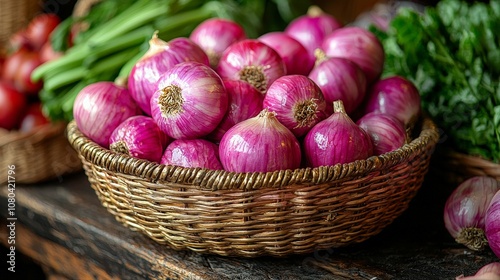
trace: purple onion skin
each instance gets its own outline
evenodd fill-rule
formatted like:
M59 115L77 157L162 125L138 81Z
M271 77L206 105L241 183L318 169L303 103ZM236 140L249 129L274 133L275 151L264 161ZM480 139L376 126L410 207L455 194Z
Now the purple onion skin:
M369 135L362 129L353 122L345 112L341 106L341 101L336 101L334 105L334 113L324 120L315 125L306 135L303 140L304 152L306 159L306 164L311 167L328 166L338 164L342 164L365 159L373 155L373 146Z
M405 124L405 126L412 124L419 116L421 112L421 98L418 90L412 82L400 76L392 76L378 81L369 89L365 100L364 109L364 113L377 112L385 113L393 116Z
M494 252L496 256L500 258L500 191L497 192L492 199L486 213L485 222L485 232L490 248ZM500 189L500 182L497 181L497 186L498 184Z
M228 107L228 96L223 83L221 79L213 69L204 64L196 62L185 62L177 65L161 75L158 81L157 89L151 99L151 108L152 116L163 132L173 139L190 139L199 138L207 135L213 131L218 125L224 116ZM161 100L167 100L164 107ZM167 106L170 111L164 111Z
M161 131L154 120L150 117L140 115L142 116L134 116L129 118L120 124L111 134L109 142L110 150L120 153L124 153L133 157L159 163L164 150L165 140L167 136Z
M182 140L178 139L171 142L167 147L162 155L160 163L166 165L174 165L189 168L203 168L217 170L221 170L223 169L219 159L218 145L203 139L194 139Z
M198 45L186 38L182 37L174 39L168 42L165 42L155 36L150 42L150 49L146 53L132 68L128 78L127 85L133 98L144 112L151 117L150 98L156 90L156 83L161 74L165 72L177 64L188 61L196 61L207 65L209 64L208 57Z
M285 64L287 74L290 75L296 74L301 75L308 75L314 66L315 61L309 54L307 50L300 42L283 32L269 32L259 37L258 40L273 48L282 58Z
M264 97L258 90L248 83L240 80L224 80L223 82L227 92L229 101L228 109L222 120L213 132L208 137L208 139L217 143L221 140L226 131L236 124L244 120L257 116L263 110L263 101Z
M307 50L309 58L313 60L316 58L314 53L316 49L321 48L321 45L325 38L335 30L342 28L343 24L333 16L320 10L316 6L314 9L310 9L307 14L299 17L291 21L285 29L284 32L301 43Z
M276 113L276 118L297 137L303 136L315 125L327 117L327 105L320 88L310 79L306 76L302 75L286 75L277 79L269 88L263 100L263 108ZM298 119L299 116L304 116L307 115L307 118ZM314 113L308 112L313 111Z
M224 50L232 44L248 38L243 28L237 23L231 20L220 18L212 18L206 20L198 25L191 33L189 38L201 47L208 56L211 67L215 69Z
M328 106L330 113L333 110L332 105L335 100L342 100L347 113L350 114L360 106L366 94L367 86L366 76L362 70L353 62L345 58L333 57L320 62L318 65L313 68L309 75L310 78L320 87Z
M406 141L406 131L403 123L398 120L394 117L390 115L382 113L370 113L360 118L360 119L355 123L369 134L373 144L374 151L374 155L379 155L396 150L404 145Z
M301 159L301 151L299 142L292 132L280 123L275 117L273 112L264 109L259 115L241 122L229 129L222 139L219 146L219 151L221 162L225 170L232 172L269 172L288 169L295 169L300 167Z
M217 73L224 79L241 80L249 82L262 93L265 94L269 86L278 78L286 74L286 67L282 58L275 50L257 39L246 39L232 44L224 51L216 69ZM256 71L259 75L254 75Z
M357 64L365 74L368 84L371 84L379 78L382 72L385 58L385 53L381 44L377 37L368 30L358 27L344 27L338 29L327 35L322 43L322 49L328 57L342 57L350 60Z
M90 139L105 148L109 148L109 138L113 131L124 121L130 117L142 114L141 110L132 98L128 90L124 87L119 86L109 81L101 81L89 85L82 89L78 94L73 106L73 113L74 119L80 131Z
M481 250L485 244L479 244L482 246L475 247L475 240L463 239L471 234L465 234L472 231L478 231L483 235L486 223L485 218L489 207L493 197L500 189L500 183L491 177L481 176L477 176L466 180L459 185L451 194L446 201L444 209L444 221L445 227L450 234L457 242L465 245L474 250ZM485 237L481 235L481 240Z

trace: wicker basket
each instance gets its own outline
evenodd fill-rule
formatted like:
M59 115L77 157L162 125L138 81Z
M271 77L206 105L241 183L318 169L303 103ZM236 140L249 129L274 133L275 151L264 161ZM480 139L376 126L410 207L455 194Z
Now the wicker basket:
M451 184L454 188L467 179L476 176L488 176L500 181L500 165L479 157L474 156L458 152L448 147L439 147L437 150L437 155L432 163L432 168L444 176L447 183Z
M43 4L43 1L31 0L0 0L0 46L4 46L8 40L10 36L22 28L26 26L29 22L36 14L41 12Z
M73 148L70 145L65 135L66 123L58 123L45 125L31 132L25 133L0 129L0 175L0 182L4 183L8 180L7 173L9 166L15 166L15 182L28 184L42 182L47 180L54 179L66 174L82 170L82 164Z
M377 234L403 212L420 187L428 168L430 158L438 139L437 129L431 119L424 119L418 138L394 152L347 164L316 168L308 168L262 173L231 173L226 171L166 166L114 153L97 145L82 134L74 122L69 123L67 133L69 141L78 152L91 185L103 205L120 222L131 229L143 233L157 242L178 250L188 249L196 252L232 256L254 257L267 255L279 257L312 252L321 249L344 246L361 242Z

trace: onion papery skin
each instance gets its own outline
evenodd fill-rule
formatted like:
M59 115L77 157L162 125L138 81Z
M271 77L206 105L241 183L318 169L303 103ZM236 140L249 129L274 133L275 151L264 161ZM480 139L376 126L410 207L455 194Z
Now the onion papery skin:
M263 94L267 91L268 87L278 78L286 74L286 67L282 58L275 50L257 39L246 39L235 43L230 46L224 51L217 67L217 72L223 79L242 80L250 83Z
M460 184L450 195L445 203L444 212L444 221L445 227L450 234L458 243L462 244L471 249L478 251L484 249L488 244L485 234L485 219L487 211L493 197L500 189L500 184L495 179L485 176L477 176L468 179Z
M199 24L190 34L189 38L201 48L208 56L211 67L215 69L224 50L232 44L241 40L248 39L244 29L237 23L229 19L217 18L210 18Z
M360 118L356 123L360 127L368 133L372 141L374 155L379 155L396 150L404 145L406 141L406 131L403 123L398 120L394 117L390 115L382 113L370 113Z
M109 143L110 150L118 153L122 153L133 157L159 163L163 153L165 142L165 136L156 123L151 117L140 115L142 116L134 116L129 118L120 124L113 132L110 137Z
M208 139L217 143L221 140L226 131L236 124L244 120L257 116L263 110L263 102L264 96L254 87L248 83L240 80L223 80L228 96L228 109L222 120L213 132L208 137Z
M109 139L113 131L124 121L130 117L142 114L141 110L137 105L131 96L127 88L119 86L112 82L108 81L101 81L85 86L78 94L73 105L73 113L74 119L80 131L90 139L105 148L109 148Z
M208 57L198 45L186 38L177 38L170 41L166 42L154 36L150 41L150 47L145 54L132 68L127 81L127 85L133 98L144 112L151 117L150 98L156 90L156 84L160 75L179 63L189 61L194 61L209 65Z
M342 100L347 114L350 114L360 106L366 94L367 86L367 81L364 73L357 64L345 58L335 57L330 58L326 58L313 68L308 76L311 79L319 86L323 94L330 112L333 110L332 105L335 100Z
M221 141L219 147L219 153L222 164L225 170L232 172L270 172L279 170L294 169L300 167L301 159L301 151L299 142L292 132L279 122L276 118L274 113L264 108L261 113L257 116L238 123L226 132Z
M213 69L204 64L196 62L185 62L176 65L166 72L161 75L158 81L157 89L151 99L151 108L152 116L163 132L173 139L190 139L199 138L207 135L213 131L218 125L224 116L228 107L228 96L223 83L221 79Z
M289 75L298 74L307 76L313 68L315 61L309 54L307 50L300 42L283 32L272 32L261 35L258 40L273 48L282 58L285 64L287 74Z
M498 190L497 192L491 201L485 217L485 233L490 247L496 256L500 258L500 193ZM497 184L500 184L497 180Z
M342 23L330 14L323 12L318 6L311 6L306 15L300 16L290 22L285 29L284 32L301 43L307 50L309 58L313 60L315 56L314 53L316 49L321 48L322 43L326 37L334 31L343 27Z
M381 43L376 36L369 31L362 28L353 26L340 28L327 35L322 43L321 49L323 50L328 57L342 57L351 60L357 64L365 74L368 84L371 84L379 78L382 72L385 58L385 53Z
M188 139L184 140L178 139L171 142L167 147L162 155L160 163L166 165L172 165L190 168L203 168L217 170L221 170L223 169L219 159L218 147L216 144L204 139Z
M304 152L306 159L306 164L311 167L328 166L347 163L368 158L373 155L373 148L370 137L367 133L353 122L345 112L342 105L342 101L335 101L334 106L334 113L324 120L315 125L306 135L303 140Z
M364 113L377 112L385 113L393 116L405 124L406 127L413 125L421 114L421 98L418 90L412 82L400 76L392 76L379 80L368 90L364 106Z
M297 137L303 136L315 125L327 117L327 106L320 88L310 79L306 76L302 75L286 75L277 79L269 88L263 100L263 108L276 113L276 118Z

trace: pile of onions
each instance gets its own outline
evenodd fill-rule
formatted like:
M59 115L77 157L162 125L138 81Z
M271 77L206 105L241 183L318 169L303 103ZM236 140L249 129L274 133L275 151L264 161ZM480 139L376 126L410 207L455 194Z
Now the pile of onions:
M80 130L94 142L117 153L158 163L193 168L222 169L232 172L265 172L306 167L316 167L347 163L396 150L406 143L406 130L420 114L420 101L418 92L411 82L401 77L379 78L382 58L377 39L365 30L342 26L341 22L313 6L307 14L291 22L285 30L266 33L255 39L247 38L243 28L234 21L217 18L208 19L195 28L188 38L174 38L167 42L153 35L147 52L134 66L128 78L127 88L111 82L101 82L90 85L80 92L75 103L74 117Z

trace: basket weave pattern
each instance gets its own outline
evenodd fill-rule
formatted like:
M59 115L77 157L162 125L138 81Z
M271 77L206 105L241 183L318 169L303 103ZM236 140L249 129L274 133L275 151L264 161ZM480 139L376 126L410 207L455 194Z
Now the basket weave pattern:
M6 176L9 165L15 165L15 179L16 183L26 183L24 184L36 183L56 178L62 175L82 170L82 165L75 151L69 144L65 135L66 123L58 123L45 125L31 132L6 131L0 128L0 173L5 175L0 177L0 183L6 182L8 177Z
M38 13L41 12L41 8L43 4L43 1L31 0L0 0L0 46L3 46L8 40L10 36L22 28L26 26L31 19Z
M410 143L394 152L347 164L315 168L308 168L262 173L239 173L162 165L117 154L102 148L84 136L72 121L68 126L68 139L79 154L90 183L102 204L120 222L131 229L145 234L157 242L179 250L183 249L228 256L256 257L265 255L278 256L307 253L317 250L361 242L378 233L404 211L420 187L427 171L431 155L438 138L437 129L431 120L425 118L420 136Z

